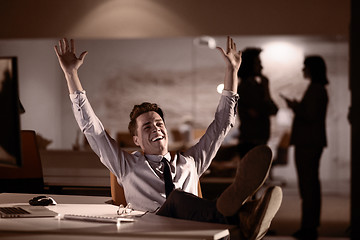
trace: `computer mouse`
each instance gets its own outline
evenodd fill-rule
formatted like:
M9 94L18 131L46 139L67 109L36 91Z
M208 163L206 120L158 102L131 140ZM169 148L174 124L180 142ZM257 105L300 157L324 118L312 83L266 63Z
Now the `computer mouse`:
M39 196L35 197L29 200L29 204L33 206L41 206L56 205L56 201L53 198L45 196Z

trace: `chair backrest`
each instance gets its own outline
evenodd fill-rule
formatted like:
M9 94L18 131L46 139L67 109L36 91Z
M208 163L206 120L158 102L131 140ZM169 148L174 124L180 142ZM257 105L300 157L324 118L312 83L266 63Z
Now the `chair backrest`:
M35 131L29 130L21 130L22 154L22 165L20 168L12 167L0 167L0 192L14 192L35 193L39 193L43 192L44 187L42 166L40 156L39 150L37 144Z
M124 193L123 187L118 184L116 176L111 172L110 173L111 192L112 200L112 202L113 204L118 206L121 204L125 206L127 205L127 204ZM202 198L202 194L200 182L199 180L198 187L198 196Z
M127 205L127 203L125 197L124 190L122 186L120 186L115 175L110 171L110 178L111 190L112 202L113 204L118 206L121 204L125 206Z

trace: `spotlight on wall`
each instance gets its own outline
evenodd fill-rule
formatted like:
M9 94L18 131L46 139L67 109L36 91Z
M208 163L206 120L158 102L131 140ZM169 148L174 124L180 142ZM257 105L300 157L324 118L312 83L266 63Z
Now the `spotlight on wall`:
M273 79L283 79L291 76L294 72L301 73L301 69L304 56L304 50L301 45L295 44L297 43L290 40L279 40L269 42L260 47L264 50L261 54L261 58L264 69L264 74Z
M287 65L292 64L295 62L302 61L303 57L303 50L301 47L297 46L296 45L289 42L281 41L274 41L276 42L271 42L267 44L266 44L262 47L264 50L262 54L262 57L265 62L272 62L276 64L285 64Z
M194 45L197 46L206 46L211 49L215 49L216 47L216 41L213 37L207 36L200 36L202 37L198 37L193 40Z

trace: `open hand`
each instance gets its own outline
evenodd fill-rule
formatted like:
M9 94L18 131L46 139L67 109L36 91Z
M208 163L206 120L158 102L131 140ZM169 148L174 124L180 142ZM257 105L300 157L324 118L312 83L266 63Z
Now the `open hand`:
M221 55L223 55L228 67L230 67L237 72L241 64L241 56L242 52L236 50L236 45L233 40L229 35L227 38L227 49L225 53L225 50L223 48L219 47L216 48L223 54Z
M84 51L77 59L75 52L75 47L74 40L72 39L70 40L70 44L69 42L66 38L62 38L64 39L59 40L59 46L55 46L54 48L59 61L61 67L65 74L66 73L70 73L77 70L83 63L84 59L88 52Z

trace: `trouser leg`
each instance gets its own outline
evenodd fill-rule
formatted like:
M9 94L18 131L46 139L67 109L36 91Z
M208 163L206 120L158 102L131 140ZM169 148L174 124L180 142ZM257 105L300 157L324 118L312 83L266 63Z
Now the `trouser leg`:
M230 217L225 217L217 210L215 201L208 200L200 198L192 194L179 190L173 190L163 205L156 214L158 215L182 219L225 224L231 224L239 226L239 232L232 237L244 239L262 239L270 226L271 222L279 208L282 200L282 192L280 187L270 187L265 192L263 196L259 200L248 202L237 213Z
M321 201L321 186L319 178L319 164L322 152L323 149L318 147L304 146L295 146L295 158L297 171L300 196L302 201L302 217L301 226L303 229L316 228L320 225Z
M231 224L221 213L217 211L216 205L216 201L204 199L178 189L174 189L157 213L157 215L182 219L198 221L205 222L220 223L227 224Z

